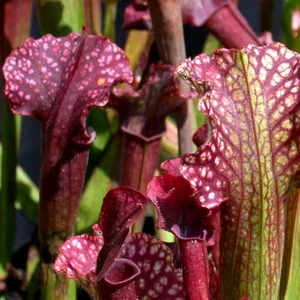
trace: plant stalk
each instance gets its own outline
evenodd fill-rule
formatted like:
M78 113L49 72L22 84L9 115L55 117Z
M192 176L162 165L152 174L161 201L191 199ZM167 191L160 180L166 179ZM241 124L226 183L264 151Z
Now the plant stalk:
M43 299L49 300L56 299L73 299L67 298L68 283L64 276L59 276L54 272L53 267L54 262L59 253L60 247L68 236L72 235L76 219L79 202L81 195L85 177L85 173L88 157L88 149L80 151L73 146L72 150L66 149L61 159L53 166L49 167L49 161L51 161L51 154L47 154L46 145L44 145L43 150L40 196L39 217L39 235L41 252L42 272L42 283Z
M2 135L3 151L1 167L1 194L0 225L1 230L0 235L0 278L6 277L7 265L11 262L15 224L15 211L14 206L16 195L16 176L17 154L17 118L11 114L7 101L3 101L2 106ZM18 117L19 121L20 117Z
M166 64L171 64L177 67L186 57L185 46L182 22L180 3L179 0L149 0L148 5L153 25L153 29L156 43L162 62ZM181 109L176 117L179 137L179 154L189 153L193 151L192 137L193 133L193 112L192 101L188 100L186 104ZM190 88L186 83L179 79L180 90L185 93L189 92Z
M180 246L182 263L183 269L183 275L186 293L187 293L187 299L200 300L209 300L209 268L208 261L207 246L205 240L193 239L195 240L187 239L180 239L179 242Z
M105 9L104 22L103 34L107 37L112 41L115 41L116 36L115 35L115 24L117 9L117 1L113 0L107 0L106 3Z
M10 111L8 102L2 100L2 138L3 150L1 166L1 175L0 224L1 231L0 232L0 279L6 278L7 272L6 266L11 262L15 223L15 210L14 208L16 196L16 172L18 147L20 138L21 124L21 117L13 115ZM29 36L32 3L31 1L14 0L7 2L1 2L0 7L0 18L2 25L0 31L0 38L1 42L0 53L0 65L2 66L6 57L9 55L10 51L18 46ZM1 73L0 78L2 84L4 81L2 73ZM1 90L4 90L1 83ZM1 98L4 99L4 94Z
M124 143L124 154L123 159L124 159L121 176L121 185L129 186L136 189L140 190L141 192L145 192L149 181L150 181L153 176L157 164L157 160L159 153L160 143L161 139L159 138L149 142L144 141L139 138L129 134L124 133L125 142Z
M90 29L92 34L96 34L100 35L102 30L101 21L101 13L102 15L101 6L101 1L97 0L84 0L84 6L85 18L86 26Z
M122 158L123 158L121 174L121 179L120 184L125 186L129 186L138 190L145 194L147 186L154 174L155 169L157 165L159 154L161 138L157 138L152 141L147 142L133 135L124 132L124 140L123 145L124 145ZM141 232L144 224L145 214L137 220L133 226L133 232Z
M43 299L47 300L58 299L76 299L76 295L68 294L70 288L70 282L63 277L54 273L53 266L55 260L59 252L60 247L68 236L72 235L74 230L78 208L84 182L88 156L88 148L79 149L70 142L66 147L62 155L57 161L53 162L53 158L55 155L55 145L47 140L48 136L45 135L46 130L44 130L43 142L42 161L40 185L39 224L39 235L41 255L42 275L41 273ZM40 29L43 34L51 33L55 36L64 36L73 31L78 32L82 32L82 26L86 24L85 16L88 12L85 9L85 3L95 4L93 0L83 0L73 1L71 6L69 0L38 0L36 3ZM90 20L91 24L96 25L96 12L93 12L94 23ZM53 134L53 128L49 135ZM55 124L52 126L60 126Z
M299 282L300 270L299 266L300 258L300 190L298 189L291 192L288 198L287 205L287 210L285 232L285 241L280 284L280 299L286 300L291 299L299 300L300 298L298 283Z
M229 4L225 6L220 9L210 17L208 21L204 24L211 33L215 35L217 39L221 42L224 47L229 48L235 48L240 49L245 46L249 44L253 44L260 45L258 38L249 25L245 19L241 14L235 4L230 2Z
M76 299L76 282L68 279L67 278L64 274L58 274L53 272L53 266L52 266L48 264L43 264L42 262L42 273L43 275L42 280L47 282L47 285L42 287L42 299L59 299L63 300Z

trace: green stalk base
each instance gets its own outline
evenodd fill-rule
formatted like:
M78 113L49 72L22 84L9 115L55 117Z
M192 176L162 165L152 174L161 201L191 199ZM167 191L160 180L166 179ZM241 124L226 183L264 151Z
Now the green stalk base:
M75 281L67 279L64 274L58 274L54 272L53 268L53 264L42 263L42 300L76 300L76 285Z

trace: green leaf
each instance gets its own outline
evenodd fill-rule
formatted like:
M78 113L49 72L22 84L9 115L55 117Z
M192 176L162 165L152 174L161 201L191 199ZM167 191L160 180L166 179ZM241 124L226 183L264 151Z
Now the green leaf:
M203 53L210 54L212 54L214 50L220 48L221 46L221 45L218 39L216 38L211 34L208 35L203 48Z
M15 209L22 211L27 218L31 221L37 223L37 214L38 210L37 210L39 199L39 191L37 187L22 168L19 166L17 166L16 181L16 194ZM0 164L2 160L2 145L0 142ZM0 196L2 192L1 189L1 180L0 183Z
M0 183L1 187L0 208L0 244L3 245L0 250L0 276L6 273L5 271L7 263L11 262L13 241L15 222L14 204L16 199L16 180L17 148L17 140L20 140L17 136L18 129L21 127L17 125L17 121L21 121L20 117L16 118L10 111L8 102L2 100L2 115L3 115L1 127L4 129L2 138L3 146L3 152L1 156Z
M16 199L15 208L23 212L26 217L31 221L36 223L37 221L38 210L39 196L39 191L37 187L22 168L19 165L17 168L17 192Z
M289 300L291 299L296 300L300 299L299 287L300 269L300 203L300 190L296 190L290 195L287 206L286 227L285 247L283 265L283 269L281 283L281 295L280 299L285 300Z
M219 202L225 198L229 198L222 206L222 227L220 255L221 259L220 275L223 281L224 299L236 300L242 297L258 300L278 299L284 247L286 204L286 197L291 180L300 167L299 131L300 123L299 113L300 91L300 55L289 50L282 44L276 43L263 47L250 45L240 51L223 49L215 51L213 55L199 55L193 61L187 60L179 66L178 73L195 87L200 96L199 109L210 118L211 138L194 154L186 155L183 159L182 172L199 193L199 203L209 203L217 197Z
M2 187L0 198L0 243L1 247L0 252L0 277L6 276L6 265L11 262L15 220L15 215L14 208L16 196L16 174L17 156L21 127L21 117L14 116L10 111L8 102L4 101L4 97L2 97L2 118L1 122L3 150L2 159L0 166L0 183ZM0 23L0 65L4 64L4 60L9 55L10 51L19 46L29 34L32 10L32 1L12 0L10 1L1 1L0 6L0 12L1 16ZM1 71L0 78L0 90L2 90L3 77Z
M193 108L195 112L194 114L195 122L195 131L203 125L207 123L207 118L203 113L198 111L198 105L197 101L194 101L193 104Z
M282 14L282 24L284 36L284 39L287 46L288 47L293 50L296 51L300 52L300 29L299 25L300 13L300 5L299 0L286 0L284 6Z
M132 70L135 70L139 63L143 54L148 50L151 44L152 39L152 35L151 32L147 31L137 30L130 30L127 38L125 48L125 52L129 59Z
M115 41L115 25L117 9L117 1L115 0L105 0L105 8L104 23L104 27L103 34L107 37L112 41Z
M89 178L91 174L96 166L95 164L98 162L111 137L111 133L110 129L111 125L107 115L106 111L95 106L90 113L88 118L87 125L93 128L96 132L96 137L94 141L91 145L90 148L89 161L88 165L86 178Z
M36 3L39 23L42 34L50 33L56 36L64 36L73 31L81 33L82 32L82 28L85 24L84 9L84 0L69 1L71 0L37 0Z

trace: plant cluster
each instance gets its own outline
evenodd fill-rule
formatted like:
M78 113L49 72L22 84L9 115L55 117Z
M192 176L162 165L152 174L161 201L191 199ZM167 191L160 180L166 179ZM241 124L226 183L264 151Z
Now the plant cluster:
M300 58L299 50L300 8L294 0L286 1L283 19L287 45L272 41L270 33L257 36L240 13L235 2L228 0L132 0L125 9L123 29L129 32L124 51L113 42L117 1L104 0L105 12L101 23L101 1L90 0L78 1L71 10L66 0L57 1L45 0L35 2L43 35L40 39L29 38L23 41L30 24L32 6L31 1L11 0L0 5L3 21L1 57L4 83L2 172L1 183L1 219L0 292L8 288L6 279L16 271L11 264L12 240L4 236L14 220L14 205L37 221L39 251L36 269L39 284L32 288L34 259L29 255L26 273L27 297L39 294L42 299L77 299L72 278L94 299L189 299L194 300L243 299L290 300L299 298L300 261L300 198L298 193L300 160ZM8 103L12 113L38 119L42 129L42 149L39 197L34 195L37 190L16 163L20 126L16 117L9 112ZM206 48L213 43L217 47L212 54L202 53L186 59L183 24L206 27L217 39L209 37ZM155 220L155 236L143 232L145 218L150 215ZM25 185L31 193L20 194L19 185ZM16 18L20 19L21 28L11 24ZM56 19L58 11L61 15L62 21ZM75 32L83 25L82 33ZM160 173L156 172L160 160ZM36 207L31 206L36 197Z

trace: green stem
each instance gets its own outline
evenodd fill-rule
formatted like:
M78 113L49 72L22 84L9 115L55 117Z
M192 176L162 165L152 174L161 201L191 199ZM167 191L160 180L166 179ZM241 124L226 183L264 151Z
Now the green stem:
M72 280L68 280L64 274L58 274L53 271L53 266L46 264L42 264L42 274L45 274L42 278L42 295L41 299L62 300L76 299L76 283Z
M283 258L282 267L282 271L280 283L280 299L285 300L293 299L294 300L300 300L299 288L298 284L300 276L300 270L299 266L300 260L300 190L298 189L291 192L288 199L286 208L287 212L286 216L285 237L284 253Z
M16 194L16 174L17 152L17 141L18 137L17 132L17 128L20 123L20 117L16 117L11 113L7 102L3 100L2 109L2 136L3 150L1 166L1 198L0 205L1 205L0 214L0 278L5 276L7 264L11 262L13 241L15 224L15 212L14 205Z
M0 184L1 188L0 201L0 272L0 279L7 275L6 265L11 262L15 220L15 211L14 207L16 195L16 177L17 151L20 137L21 117L17 117L12 114L6 101L2 101L2 121L1 125L2 129L3 154L2 155ZM31 17L31 1L12 0L10 1L1 1L0 6L0 35L0 67L4 63L4 59L8 56L11 50L15 48L28 37ZM0 82L5 82L1 73L0 78ZM1 85L1 90L4 90Z
M106 3L106 7L104 19L104 27L103 34L107 37L112 41L115 41L115 23L117 8L117 2L113 1L112 1Z

